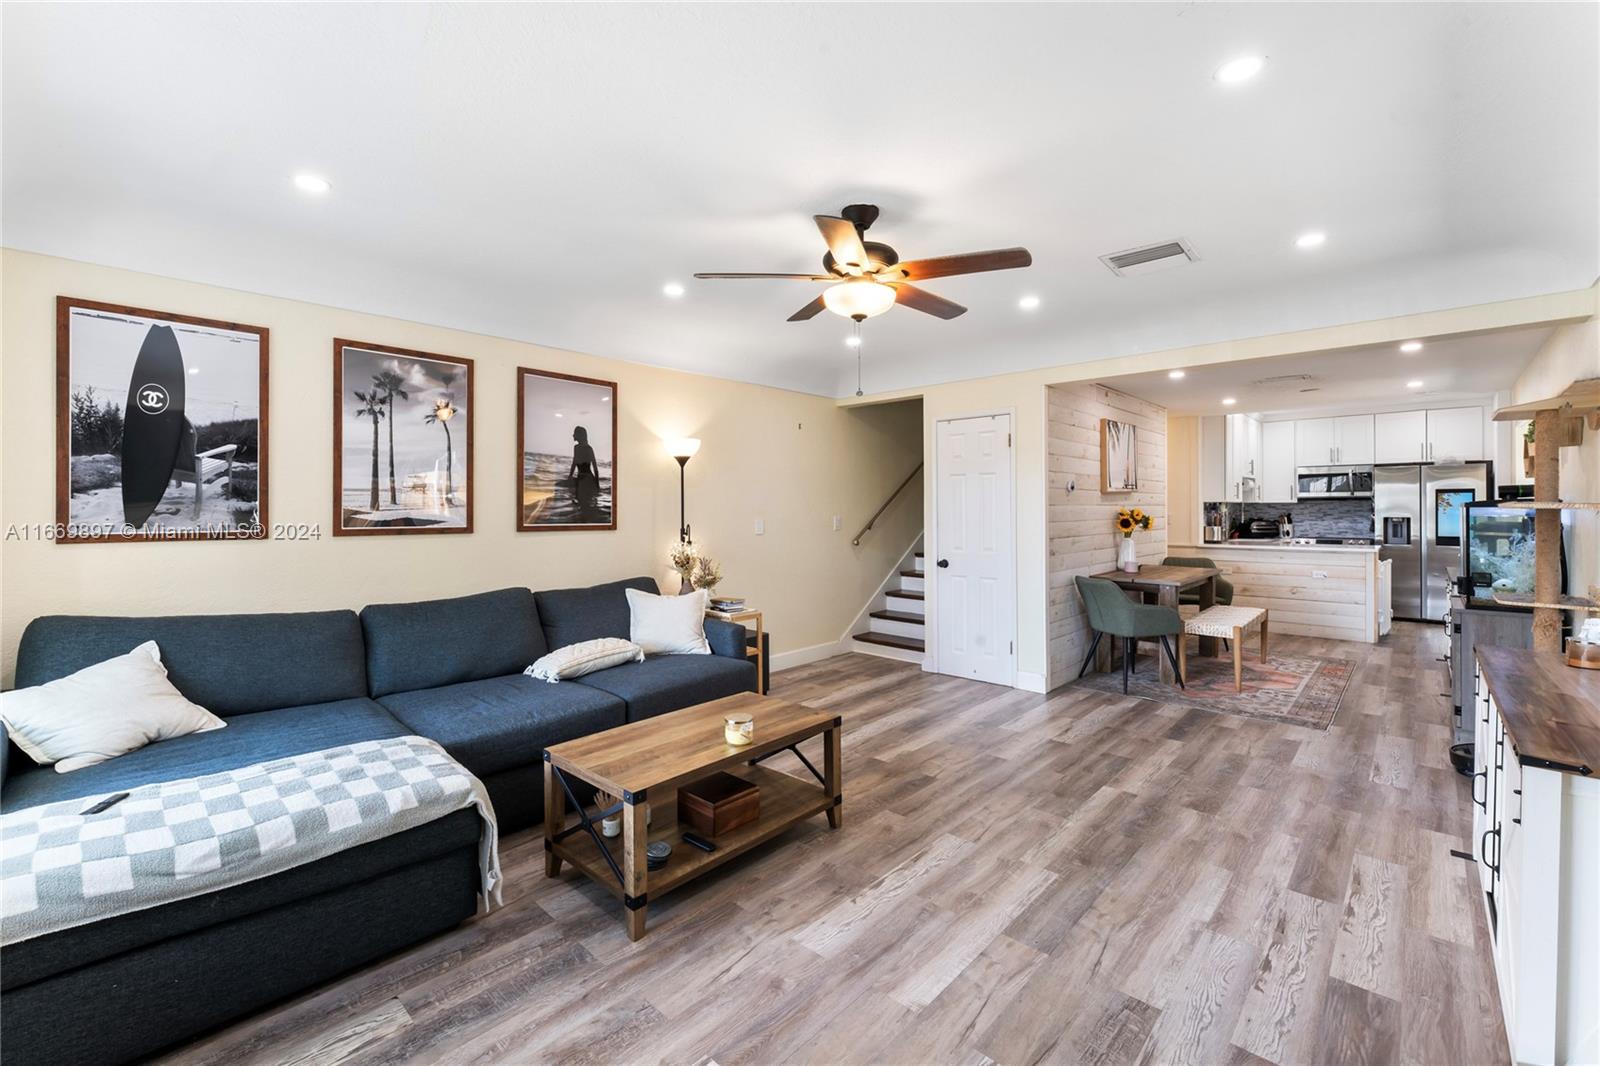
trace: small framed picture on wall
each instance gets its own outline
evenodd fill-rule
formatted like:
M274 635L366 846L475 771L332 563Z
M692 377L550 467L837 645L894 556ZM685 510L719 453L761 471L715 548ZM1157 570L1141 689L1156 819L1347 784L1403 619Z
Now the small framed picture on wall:
M611 530L617 529L617 383L520 367L518 371L518 531Z
M262 538L267 528L268 329L261 327L62 296L57 298L56 495L57 540L68 542Z
M1136 428L1133 424L1109 419L1100 419L1101 491L1111 493L1133 492L1137 490L1137 451Z
M334 535L471 533L473 511L473 360L351 340L334 340Z

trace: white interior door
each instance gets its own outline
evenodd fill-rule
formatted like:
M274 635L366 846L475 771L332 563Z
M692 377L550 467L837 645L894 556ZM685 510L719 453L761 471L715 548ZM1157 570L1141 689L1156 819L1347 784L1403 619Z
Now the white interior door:
M935 578L936 668L941 672L1009 686L1014 681L1015 595L1011 421L1009 414L937 422L936 436L936 516L934 574Z

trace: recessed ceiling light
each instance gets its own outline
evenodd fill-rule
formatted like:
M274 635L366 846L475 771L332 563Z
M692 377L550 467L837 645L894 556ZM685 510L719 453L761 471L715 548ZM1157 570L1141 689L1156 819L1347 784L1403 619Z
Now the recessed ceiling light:
M1031 311L1037 309L1040 305L1040 299L1037 295L1029 294L1021 297L1018 302L1019 308L1026 311Z
M1414 380L1406 382L1406 387L1410 389L1414 389L1423 388L1424 382L1420 380Z
M685 289L682 284L675 282L670 282L663 285L662 291L665 296L676 299L682 297L685 293Z
M862 342L860 337L856 335L852 335L845 338L844 345L850 348L856 348L860 347Z
M1312 231L1303 234L1296 238L1295 245L1302 249L1310 249L1319 247L1326 242L1326 234L1321 231Z
M1175 369L1168 372L1169 379L1177 380L1186 377L1186 372L1181 369Z
M1216 81L1228 84L1243 82L1253 78L1263 69L1266 57L1257 55L1248 55L1236 58L1224 64L1215 71L1214 77Z
M198 367L192 367L187 370L190 375L196 375L200 372Z
M1230 396L1222 398L1221 403L1225 406L1231 406L1236 404L1237 402L1236 398Z
M559 412L555 412L554 417L559 419L564 417L563 413Z
M1411 340L1402 343L1399 347L1400 351L1406 353L1414 353L1421 350L1424 346L1422 342L1417 340Z
M293 181L296 188L305 193L318 195L327 193L331 188L331 183L325 178L309 173L302 173L294 176Z

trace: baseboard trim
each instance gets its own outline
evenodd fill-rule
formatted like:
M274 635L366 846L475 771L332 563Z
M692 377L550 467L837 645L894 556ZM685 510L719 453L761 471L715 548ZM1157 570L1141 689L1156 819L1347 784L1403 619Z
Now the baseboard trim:
M1018 671L1016 674L1014 687L1018 689L1042 694L1047 692L1045 675L1032 672Z
M773 673L786 669L801 666L847 652L848 648L841 647L841 642L835 641L793 650L773 655L770 668Z

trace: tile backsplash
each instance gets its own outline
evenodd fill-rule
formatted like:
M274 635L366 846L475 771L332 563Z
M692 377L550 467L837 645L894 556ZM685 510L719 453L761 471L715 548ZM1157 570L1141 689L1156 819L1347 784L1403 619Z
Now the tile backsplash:
M1341 500L1309 500L1291 503L1206 504L1207 509L1226 506L1235 526L1256 519L1276 520L1286 512L1291 515L1296 537L1368 537L1374 535L1373 503L1371 499L1345 499Z

